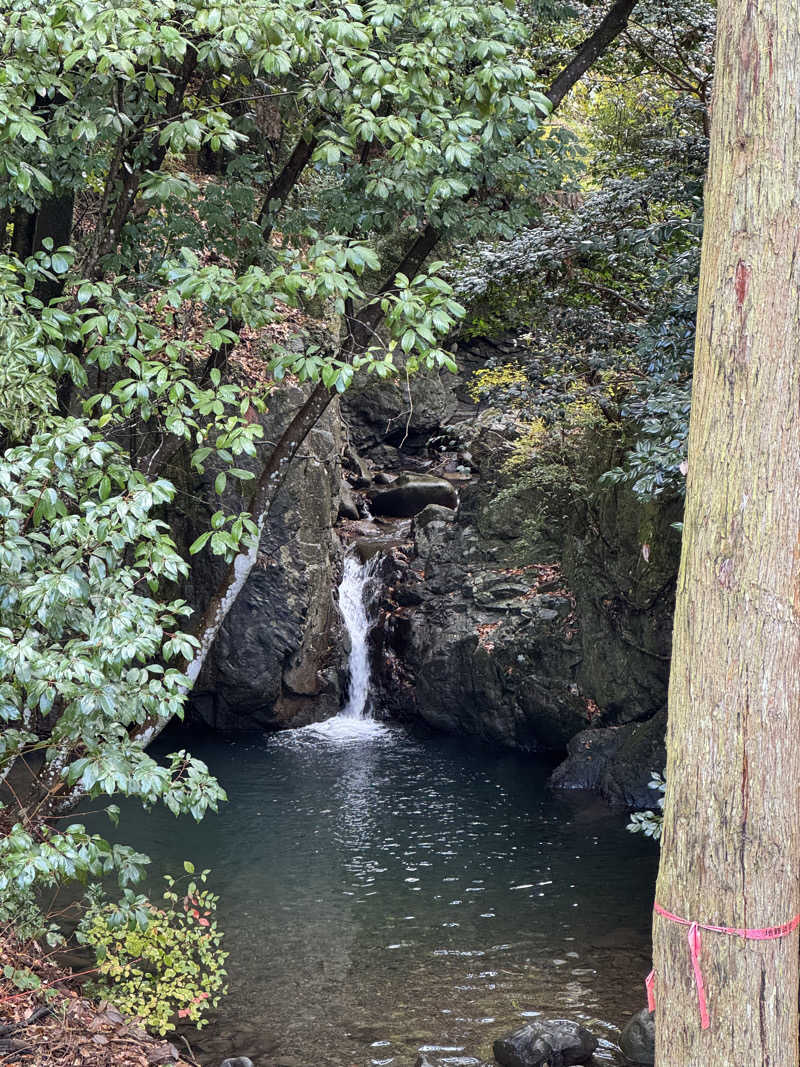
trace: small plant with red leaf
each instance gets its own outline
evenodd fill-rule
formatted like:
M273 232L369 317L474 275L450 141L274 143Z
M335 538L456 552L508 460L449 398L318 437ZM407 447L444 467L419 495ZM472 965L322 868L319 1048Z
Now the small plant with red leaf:
M204 887L209 871L203 871L194 879L194 866L186 860L184 867L190 878L182 894L175 878L167 875L162 907L148 901L138 908L127 923L119 921L119 913L112 904L99 903L90 909L81 924L81 939L94 949L100 979L94 983L96 991L126 1014L138 1017L147 1028L163 1035L175 1028L177 1020L188 1020L200 1028L208 1022L206 1015L226 991L224 962L228 954L221 949L222 933L217 928L215 914L218 898Z

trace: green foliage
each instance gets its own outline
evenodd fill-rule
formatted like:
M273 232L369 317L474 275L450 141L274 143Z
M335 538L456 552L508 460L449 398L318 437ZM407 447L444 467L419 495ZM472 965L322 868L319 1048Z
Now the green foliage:
M3 975L8 980L20 991L28 991L41 988L41 979L28 968L16 968L9 964L3 966Z
M111 938L113 915L134 916L125 938L105 943L129 1002L149 981L135 969L134 956L162 951L142 928L182 930L189 959L218 970L219 959L169 894L160 911L132 894L148 858L54 820L79 797L121 793L199 817L225 796L204 765L181 750L159 763L146 753L147 742L185 703L197 642L186 630L190 607L181 597L193 556L205 551L228 562L255 548L263 521L233 489L253 481L266 459L260 416L287 377L340 394L359 378L455 366L444 342L465 314L465 300L514 289L507 281L538 270L525 226L542 215L547 195L578 173L577 126L551 126L539 76L572 47L553 30L561 6L383 0L337 5L307 0L10 0L0 9L0 445L0 782L20 758L37 752L40 770L31 802L11 812L14 829L0 845L0 918L48 929L33 903L38 890L114 875L123 891L120 904L95 909L96 939ZM670 213L671 198L660 188L643 222L636 213L645 178L635 179L573 227L555 215L541 252L575 270L596 289L623 281L626 300L662 258L687 248L688 212ZM580 355L554 369L548 330L527 315L542 375L526 365L520 419L543 418L550 434L578 431L615 389L636 339L630 322L606 317L606 338L585 341L601 321L593 300L575 298L569 312ZM445 266L411 254L430 227L446 243L508 238L492 261L484 287L444 278ZM214 488L209 520L183 554L176 496L204 474ZM159 985L141 1009L160 1027L173 1010L200 1012L198 970L184 975L170 958L179 1004ZM548 262L545 286L534 281L539 309L551 307L556 278ZM625 223L595 237L597 213L607 212ZM243 337L252 348L248 369L234 357ZM545 42L538 56L526 17ZM641 394L656 419L658 396ZM69 226L46 231L56 215Z
M650 789L659 791L661 795L656 802L659 811L648 810L633 813L627 827L630 832L641 833L659 842L662 834L664 797L666 787L665 777L657 772L651 772L651 780L648 784Z
M490 366L480 368L474 373L472 382L469 388L469 395L476 403L500 390L510 386L522 386L527 384L527 377L522 367L516 362L509 362L498 367Z
M640 75L620 88L616 80L601 74L582 87L570 107L570 120L588 148L585 190L559 202L553 200L540 223L501 243L489 243L464 251L454 279L456 291L468 306L466 336L515 331L527 344L521 360L529 382L498 382L491 395L484 389L480 396L551 424L564 420L570 390L592 398L609 421L618 424L621 442L628 444L624 462L602 478L605 484L626 482L641 499L683 494L702 212L702 182L706 152L702 108L666 74L656 71L638 55L624 61ZM693 61L707 61L708 34L693 37ZM638 18L656 17L644 7Z
M57 923L53 922L44 915L36 891L29 885L23 886L16 880L8 880L5 885L0 902L0 928L12 931L21 942L34 941L44 942L52 948L64 943L65 939Z
M178 893L175 879L166 875L167 886L159 906L128 892L122 907L104 902L100 891L90 893L90 906L80 924L79 939L94 950L100 978L94 984L95 991L112 1002L126 1014L139 1017L148 1028L162 1035L174 1029L179 1020L186 1019L200 1028L208 1022L206 1015L226 991L224 963L228 955L220 948L222 937L214 917L218 898L203 886L209 872L203 870L196 880L189 881L184 893ZM188 862L183 865L192 874L193 866Z

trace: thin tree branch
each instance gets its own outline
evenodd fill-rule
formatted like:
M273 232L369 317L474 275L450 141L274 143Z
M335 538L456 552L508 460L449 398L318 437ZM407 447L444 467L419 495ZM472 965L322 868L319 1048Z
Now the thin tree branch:
M262 229L262 236L265 244L269 242L274 226L275 219L304 170L317 146L317 130L313 125L304 131L282 170L273 181L266 193L257 220Z
M553 112L575 84L608 48L609 46L626 27L631 12L636 5L637 0L616 0L597 28L581 45L572 59L552 83L546 94L552 105Z

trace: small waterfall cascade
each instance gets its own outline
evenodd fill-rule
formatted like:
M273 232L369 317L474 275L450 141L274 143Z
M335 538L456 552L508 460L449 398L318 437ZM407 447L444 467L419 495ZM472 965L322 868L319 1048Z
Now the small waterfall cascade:
M368 638L371 625L365 601L368 583L373 576L376 557L363 564L354 554L345 557L342 579L339 587L338 604L350 640L349 669L349 694L347 703L341 713L341 717L358 720L366 720L370 693L370 674Z

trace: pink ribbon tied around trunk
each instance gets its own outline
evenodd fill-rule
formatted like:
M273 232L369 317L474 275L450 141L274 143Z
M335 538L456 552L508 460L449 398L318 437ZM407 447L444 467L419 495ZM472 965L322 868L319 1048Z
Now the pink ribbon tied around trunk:
M700 964L701 946L700 930L736 936L749 940L772 940L784 937L800 926L800 913L783 925L755 929L726 927L701 923L677 916L655 903L654 910L657 914L671 921L689 928L687 937L691 962L697 991L699 1009L702 1029L708 1029L710 1025L705 988ZM653 969L645 980L649 1011L655 1011L655 972Z

